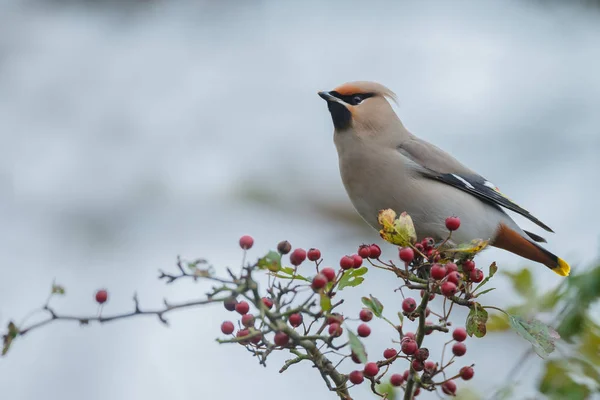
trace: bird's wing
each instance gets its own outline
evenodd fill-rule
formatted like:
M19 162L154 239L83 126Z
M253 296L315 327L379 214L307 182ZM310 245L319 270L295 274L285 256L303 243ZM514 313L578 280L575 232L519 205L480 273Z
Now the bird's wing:
M469 193L485 201L515 212L527 218L549 232L554 231L525 209L521 207L506 196L491 182L463 165L450 155L432 144L423 141L415 137L411 137L396 148L407 160L408 167L425 177L437 180Z

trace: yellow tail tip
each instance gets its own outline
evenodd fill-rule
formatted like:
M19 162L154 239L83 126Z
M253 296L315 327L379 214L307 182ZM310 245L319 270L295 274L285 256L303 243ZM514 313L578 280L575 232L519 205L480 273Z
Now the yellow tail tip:
M561 276L568 276L570 272L570 268L569 264L562 259L558 257L558 265L552 270L556 273Z

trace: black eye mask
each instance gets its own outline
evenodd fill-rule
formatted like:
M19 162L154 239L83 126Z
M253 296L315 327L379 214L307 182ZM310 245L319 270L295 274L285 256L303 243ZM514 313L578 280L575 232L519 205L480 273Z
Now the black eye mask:
M343 101L348 104L353 105L358 105L364 100L370 97L374 97L374 93L358 93L350 95L342 95L336 91L330 91L329 94Z

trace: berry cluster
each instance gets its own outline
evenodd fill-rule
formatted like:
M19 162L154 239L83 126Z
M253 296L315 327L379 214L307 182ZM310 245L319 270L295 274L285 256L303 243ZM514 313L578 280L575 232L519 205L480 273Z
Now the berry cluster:
M449 332L451 307L446 307L446 303L470 306L469 300L474 296L474 285L483 281L484 273L476 268L471 254L458 257L446 252L445 246L452 232L460 228L460 219L452 216L446 220L449 237L437 245L431 237L397 250L401 266L381 260L381 248L375 244L360 246L355 254L345 255L339 260L339 269L321 266L322 261L320 249L312 248L307 251L301 248L293 249L288 241L280 242L277 247L280 256L289 255L289 262L294 268L291 279L302 279L305 283L293 287L271 286L267 289L269 296L262 297L255 314L249 314L250 306L247 301L231 298L224 302L225 308L240 314L237 331L233 322L225 321L221 326L221 331L243 345L252 347L256 351L278 348L297 349L302 338L310 337L317 341L322 340L327 347L340 351L333 339L344 335L348 319L341 314L333 311L341 302L334 305L329 309L313 310L310 301L303 309L293 309L289 312L282 312L285 302L281 292L297 293L303 285L309 286L314 294L327 299L327 305L335 295L337 286L344 276L366 265L372 265L392 271L405 283L400 290L419 290L421 299L417 301L414 297L405 297L400 304L403 317L420 322L416 332L406 332L403 324L393 327L398 338L396 347L387 348L380 360L369 360L366 351L351 347L349 357L362 367L346 374L347 383L360 386L366 379L379 384L386 375L391 385L405 390L406 398L414 398L423 390L434 391L438 389L445 394L454 395L457 389L456 379L470 380L474 374L473 366L465 366L455 373L448 376L448 371L458 358L464 356L467 350L465 343L467 332L464 328L452 329L451 351L452 357L445 363L443 353L439 362L431 360L429 349L423 346L424 336L437 332ZM378 310L366 306L358 312L359 323L355 328L357 340L368 338L372 331L370 324ZM277 314L286 322L286 327L271 330L266 322L257 328L256 319L267 312ZM444 297L443 312L433 313L428 304L437 294ZM315 273L311 278L305 278L301 273L305 268L301 266L307 260L314 263ZM250 236L240 238L240 246L247 251L254 242ZM393 367L404 362L408 368L401 372L394 372ZM436 323L427 320L433 314L439 319ZM267 338L269 333L273 334L272 345Z
M277 251L271 251L256 261L243 264L238 274L227 268L228 278L217 277L204 259L188 262L178 259L176 274L161 272L159 278L170 283L186 278L209 281L215 284L205 298L173 305L164 300L164 309L142 310L134 295L135 310L110 316L102 316L102 308L109 298L107 289L98 290L94 296L101 309L97 316L82 318L58 314L46 303L42 309L49 314L48 319L26 327L18 327L11 322L4 338L4 353L16 337L57 320L105 322L140 315L153 315L166 324L165 314L180 309L218 302L235 317L221 322L220 329L225 338L218 339L219 343L236 343L245 347L263 366L274 351L286 351L294 356L281 367L281 372L300 362L308 361L318 369L328 388L342 399L349 400L351 387L367 381L377 395L377 385L384 382L403 391L405 400L412 400L423 391L434 391L448 395L456 394L458 379L469 380L474 376L473 365L464 365L456 369L457 361L467 353L466 336L484 334L487 313L483 318L480 304L474 301L484 292L477 292L495 272L491 267L487 279L472 259L478 250L450 248L452 233L460 228L460 218L451 216L445 220L448 237L438 243L432 238L409 240L411 229L396 232L403 242L398 251L398 263L383 260L381 248L375 244L362 244L355 253L341 257L337 266L326 265L318 248L293 248L290 242L282 241L277 246ZM384 306L373 296L361 298L365 308L343 314L339 291L360 285L368 271L390 273L402 284L398 289L398 306L392 312L400 318L400 324L393 324L383 313ZM391 344L380 357L369 357L365 346L377 320L390 325ZM437 358L425 345L426 335L452 335ZM466 327L451 328L450 313L459 306L471 309ZM244 250L244 261L254 246L254 238L246 234L239 239L239 247ZM267 274L267 283L265 287L253 276L257 273ZM52 294L64 294L64 287L53 285ZM385 222L394 229L404 229L402 224ZM349 367L350 360L361 367ZM418 295L405 295L409 291ZM446 355L447 346L451 355Z

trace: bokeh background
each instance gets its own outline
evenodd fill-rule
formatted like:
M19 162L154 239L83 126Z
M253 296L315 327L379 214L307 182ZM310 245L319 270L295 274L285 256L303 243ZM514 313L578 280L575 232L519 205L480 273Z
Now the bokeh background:
M239 236L250 232L256 240L249 257L258 257L284 238L301 247L320 247L331 265L362 243L381 241L354 213L340 182L329 114L316 92L352 80L377 80L393 89L401 100L397 111L410 131L452 152L555 229L547 247L569 260L574 269L585 269L598 255L598 177L600 173L600 10L594 2L514 1L329 1L115 1L3 0L0 11L0 322L19 321L32 309L44 303L53 279L67 287L67 296L53 300L54 307L67 313L96 314L93 291L106 286L111 295L105 314L131 309L131 296L136 290L144 307L159 307L164 296L174 301L202 295L207 288L189 283L166 287L156 280L157 270L173 268L176 256L209 258L218 271L240 264ZM220 321L229 317L220 305L171 315L169 329L150 318L82 328L58 323L20 339L0 362L0 397L10 399L224 399L243 398L330 399L316 370L300 364L281 376L277 371L286 357L277 354L264 369L240 347L216 345ZM466 386L487 395L505 383L506 374L529 344L512 333L469 340L464 363L476 363L476 378ZM372 271L365 286L347 292L347 313L357 312L359 296L375 292L393 316L401 303L385 275ZM495 260L505 271L524 266L524 260L492 248L479 259L480 266ZM533 358L520 376L520 396L536 398L534 383L541 370ZM374 324L375 332L366 342L370 353L378 354L391 343L384 325ZM505 280L497 278L497 290L487 295L489 304L508 305L514 296ZM554 287L561 278L538 266L535 276L541 288ZM366 387L355 390L357 398L372 398ZM382 243L386 257L396 257L396 249ZM541 234L533 225L518 217L523 226Z

